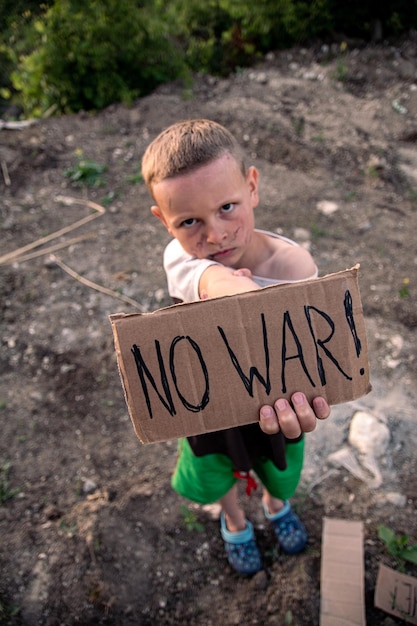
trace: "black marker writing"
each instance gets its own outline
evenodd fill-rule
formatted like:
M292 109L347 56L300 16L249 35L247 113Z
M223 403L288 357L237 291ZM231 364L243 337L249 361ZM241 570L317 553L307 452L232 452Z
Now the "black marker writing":
M181 401L185 408L192 412L198 412L204 409L209 401L209 382L208 371L200 349L197 343L193 339L188 336L176 336L171 344L170 353L170 369L172 377L176 390ZM196 353L202 370L205 383L205 389L200 403L196 405L190 403L179 390L177 383L177 379L174 360L174 350L176 345L182 340L185 340L189 343Z
M148 415L151 420L161 407L173 417L180 411L180 403L188 412L197 413L204 410L210 402L210 387L216 390L225 383L218 378L219 363L222 375L226 380L237 374L246 393L252 398L256 396L257 385L262 387L261 394L268 396L273 392L280 393L279 384L284 395L288 392L288 378L293 386L296 379L302 390L309 384L313 388L327 385L335 368L348 382L353 380L346 370L349 366L344 359L350 356L351 335L353 339L358 359L363 349L356 329L350 292L346 290L340 298L340 313L335 322L330 315L316 306L308 305L301 306L292 316L289 310L278 312L274 319L268 319L267 314L260 311L255 320L251 320L252 329L258 324L257 341L253 335L249 344L236 331L235 324L229 332L225 326L216 325L218 333L210 334L210 328L204 328L202 348L197 340L188 335L180 335L165 339L163 344L156 339L144 340L144 345L130 344L139 380L132 394L141 388ZM343 347L338 337L341 331L348 335L348 346ZM350 333L347 333L343 317L347 320ZM253 354L262 364L253 363Z
M264 314L262 312L261 317L263 337L263 347L265 359L266 378L263 377L255 366L251 366L249 372L249 377L244 373L242 369L235 353L231 348L224 330L219 326L217 327L222 338L225 344L232 362L244 385L247 391L252 398L254 394L253 389L253 380L255 376L265 389L268 396L271 390L270 373L270 362L268 340Z
M316 386L308 371L304 358L302 346L300 341L295 331L289 312L285 311L283 318L282 343L282 370L281 374L282 388L282 392L286 393L287 388L286 387L285 373L286 361L294 359L299 359L304 372L308 378L312 386ZM291 333L297 348L297 353L292 356L287 356L287 336L286 332L287 326Z
M352 299L349 289L345 293L344 304L346 319L348 323L354 342L357 356L359 357L362 349L361 342L357 334L356 329L353 313Z
M308 305L304 307L305 314L309 327L311 335L314 341L317 363L317 367L322 386L326 384L326 377L322 359L319 353L318 347L320 347L331 361L343 375L348 380L352 380L352 377L347 374L342 368L335 357L325 345L330 341L334 334L335 326L333 321L329 315L313 306ZM320 339L316 337L312 322L311 310L315 312L323 318L328 324L330 328L330 334L324 339Z
M162 403L171 415L175 415L176 413L169 386L164 363L161 352L159 340L155 340L155 346L159 367L161 382L165 395L165 397L159 392L154 378L151 373L144 360L139 347L135 343L132 347L131 350L133 354L145 398L150 418L154 417L153 416L152 410L146 379L148 379Z

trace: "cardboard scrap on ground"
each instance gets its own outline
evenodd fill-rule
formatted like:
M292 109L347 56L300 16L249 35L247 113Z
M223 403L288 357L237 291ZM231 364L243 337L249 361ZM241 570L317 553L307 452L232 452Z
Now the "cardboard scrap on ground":
M322 536L321 587L321 603L320 626L362 626L366 625L365 612L364 589L364 565L363 526L362 522L324 518Z
M363 314L358 285L358 266L351 269L317 279L268 287L243 294L172 306L147 314L118 314L110 316L120 374L127 404L136 434L144 444L214 431L258 421L259 408L264 404L271 404L279 397L289 398L294 391L303 391L309 399L322 394L331 405L352 400L370 392L368 354Z
M390 614L403 619L406 624L417 624L417 578L405 575L388 567L380 563L377 579L374 602L375 606Z

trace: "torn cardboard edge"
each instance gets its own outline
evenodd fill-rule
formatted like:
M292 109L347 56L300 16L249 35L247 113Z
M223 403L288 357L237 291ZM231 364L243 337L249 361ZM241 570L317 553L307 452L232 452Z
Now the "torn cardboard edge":
M321 573L321 601L320 626L365 626L364 571L363 522L330 518L325 517L323 519Z
M390 568L380 563L379 567L374 599L374 605L387 613L398 617L408 624L417 624L417 578L401 573Z
M148 314L116 314L110 316L119 370L126 401L136 434L144 444L221 430L258 421L259 409L264 404L271 404L279 397L289 398L294 391L303 391L309 399L321 395L331 404L354 400L370 391L368 353L362 307L359 290L357 267L316 279L267 287L247 293L171 306Z

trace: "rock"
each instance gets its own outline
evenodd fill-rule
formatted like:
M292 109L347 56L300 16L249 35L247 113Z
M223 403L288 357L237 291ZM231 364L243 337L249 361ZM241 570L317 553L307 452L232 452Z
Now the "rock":
M382 476L376 459L384 454L387 450L390 434L386 425L376 417L371 414L364 411L359 411L354 414L351 421L348 439L350 446L345 446L327 457L328 462L337 467L343 467L347 470L354 476L367 484L369 488L375 489L381 486L382 482ZM358 453L355 457L355 452Z
M328 216L331 215L339 209L339 207L337 203L331 201L323 200L319 202L318 202L316 206L317 210L321 212L323 214Z
M417 150L414 148L400 147L398 151L399 157L400 157L398 167L405 175L409 179L412 184L417 184Z
M391 336L389 340L389 344L390 344L392 348L391 351L391 356L394 358L398 357L403 349L404 341L402 336L398 334L394 334L396 335Z
M332 465L336 467L342 467L348 471L356 478L365 482L367 481L367 476L359 464L351 449L346 446L341 448L328 456L327 461Z
M406 496L400 493L396 492L388 492L386 495L386 500L390 503L396 506L396 507L403 508L405 507L407 501Z
M311 235L310 234L309 230L308 230L304 228L298 227L294 229L294 236L297 242L298 241L307 241L309 240Z
M318 80L318 75L314 72L310 71L303 73L303 77L306 81L307 80L313 81Z
M83 487L82 485L83 493L86 495L93 493L97 490L98 486L93 480L89 479L85 479L83 482Z
M383 455L387 448L390 436L388 427L372 414L362 411L357 411L354 415L351 421L348 440L350 444L358 450L361 454L379 457Z
M266 73L264 72L250 72L249 75L249 79L259 84L267 84L268 82L268 77Z
M154 295L156 302L160 303L164 298L165 296L165 290L161 288L159 289L157 289L154 293Z

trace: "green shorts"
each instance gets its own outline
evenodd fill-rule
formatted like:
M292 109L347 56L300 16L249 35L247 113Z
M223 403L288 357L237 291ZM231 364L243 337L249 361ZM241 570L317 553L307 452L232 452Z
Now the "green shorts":
M195 456L186 438L178 441L179 458L171 480L172 487L181 495L200 504L209 504L217 501L225 495L238 480L233 474L234 468L231 460L225 454L210 454L203 456ZM279 470L270 459L259 460L254 466L254 471L264 486L273 497L284 500L288 499L294 494L299 482L303 465L304 451L304 437L296 443L287 443L285 447L287 466L285 470Z

